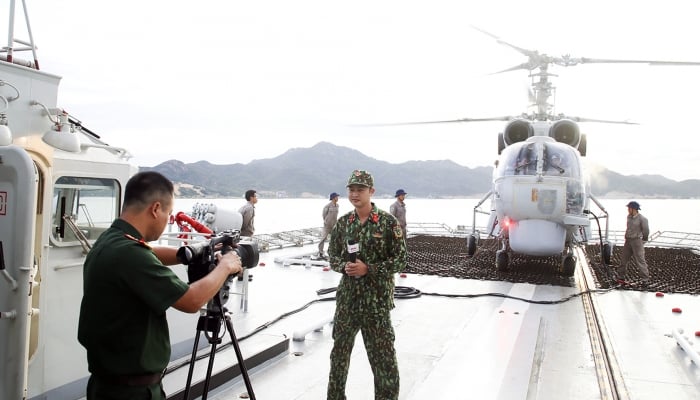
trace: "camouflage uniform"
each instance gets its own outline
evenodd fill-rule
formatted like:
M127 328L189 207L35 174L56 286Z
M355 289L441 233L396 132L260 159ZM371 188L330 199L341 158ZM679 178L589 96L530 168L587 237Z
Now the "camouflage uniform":
M341 217L332 231L328 250L332 269L343 274L337 290L333 332L334 345L331 354L331 364L327 400L345 400L345 388L352 350L357 332L361 331L365 347L374 377L375 399L390 400L399 398L399 374L394 343L395 336L389 311L394 308L394 274L404 269L406 265L407 255L404 237L397 220L391 214L379 209L372 202L372 209L368 219L362 224L355 210ZM344 268L348 258L347 243L350 239L359 242L358 258L369 266L368 273L360 278L345 275ZM372 178L368 173L361 171L360 175L351 178L348 184L363 184L371 188Z

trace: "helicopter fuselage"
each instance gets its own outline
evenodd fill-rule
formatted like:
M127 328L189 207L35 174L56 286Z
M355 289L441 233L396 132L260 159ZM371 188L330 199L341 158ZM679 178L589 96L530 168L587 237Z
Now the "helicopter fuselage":
M584 212L587 199L587 185L578 151L570 145L557 142L552 137L534 136L522 142L514 143L505 148L494 171L492 197L492 222L494 229L493 235L507 239L510 251L536 256L548 256L562 253L576 231L589 225L589 218Z

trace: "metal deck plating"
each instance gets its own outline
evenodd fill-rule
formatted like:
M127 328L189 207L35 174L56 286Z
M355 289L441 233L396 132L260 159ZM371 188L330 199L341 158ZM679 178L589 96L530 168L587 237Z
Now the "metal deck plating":
M685 330L689 346L698 345L693 333L700 329L697 318L700 307L694 295L666 293L662 297L651 291L607 289L590 292L590 307L583 300L588 294L580 294L587 274L591 283L593 274L583 262L569 285L519 283L413 274L397 275L397 286L409 288L421 295L399 300L392 314L401 376L401 399L597 399L601 398L638 399L693 399L700 396L700 373L690 354L677 344L672 331ZM325 395L332 342L330 321L334 310L333 293L318 295L317 290L336 286L341 276L320 266L275 263L273 257L289 259L313 252L315 245L262 253L261 262L265 265L250 270L255 279L236 283L240 292L248 284L248 311L239 310L234 296L230 302L234 328L246 358L258 357L254 363L246 361L257 399L323 399ZM359 334L348 378L347 396L349 400L373 398L372 375ZM209 398L226 399L246 398L245 385L239 376L210 391ZM186 367L165 377L165 389L175 399L185 381ZM234 351L227 349L216 356L216 370L235 363ZM207 362L199 361L197 367L201 379ZM611 363L602 368L602 354ZM293 335L306 337L303 341L292 340ZM590 335L595 327L601 335ZM579 263L587 258L580 252Z

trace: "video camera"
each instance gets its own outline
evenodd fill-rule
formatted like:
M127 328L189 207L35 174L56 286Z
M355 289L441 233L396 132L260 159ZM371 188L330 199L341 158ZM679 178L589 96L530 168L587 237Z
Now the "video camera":
M259 253L257 243L253 242L240 242L240 231L224 231L211 238L208 242L204 242L191 244L180 247L177 251L176 256L179 262L188 266L187 272L190 284L204 277L216 267L218 260L216 259L215 252L220 250L223 255L233 250L240 257L243 268L253 268L258 264L259 258ZM216 305L222 307L228 301L230 285L235 275L229 275L219 292L218 297L220 301ZM207 307L211 307L211 300Z

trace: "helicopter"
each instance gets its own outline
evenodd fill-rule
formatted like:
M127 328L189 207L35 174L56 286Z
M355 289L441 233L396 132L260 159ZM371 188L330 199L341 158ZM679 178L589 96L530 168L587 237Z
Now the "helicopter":
M591 220L597 219L602 261L610 265L613 245L609 240L607 213L598 199L592 194L582 158L588 153L586 134L582 133L578 123L637 124L633 122L585 118L555 113L552 99L556 90L551 79L558 76L550 71L551 66L567 67L599 63L643 64L663 66L698 66L700 62L613 59L574 57L570 55L554 56L513 45L488 32L473 26L471 27L493 38L500 44L511 48L526 56L527 61L495 73L497 74L520 70L528 71L530 80L528 112L509 116L383 124L374 125L403 125L503 121L507 124L498 135L497 150L499 156L495 163L491 188L474 208L472 231L467 237L467 255L474 256L482 234L498 241L495 262L496 269L500 271L509 270L512 254L540 257L561 256L559 271L566 276L574 275L577 259L574 250L575 246L592 241ZM490 215L485 232L479 232L476 227L477 214ZM591 212L591 201L604 213L601 217L606 219L605 230L601 232L599 217ZM483 211L482 206L490 199L490 211Z

